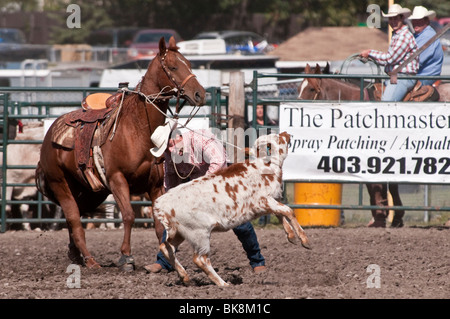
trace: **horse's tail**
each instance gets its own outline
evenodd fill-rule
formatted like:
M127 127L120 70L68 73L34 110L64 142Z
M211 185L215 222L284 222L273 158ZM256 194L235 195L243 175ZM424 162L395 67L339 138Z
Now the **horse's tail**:
M48 186L46 182L45 174L44 173L41 166L40 162L39 160L35 173L35 182L37 190L44 196L46 197L58 205L59 205L59 203L56 199L53 192Z

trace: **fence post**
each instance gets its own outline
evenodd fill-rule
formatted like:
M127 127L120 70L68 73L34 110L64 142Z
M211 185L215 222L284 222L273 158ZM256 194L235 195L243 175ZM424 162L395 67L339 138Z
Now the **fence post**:
M230 81L229 104L230 126L231 130L228 130L228 140L233 144L239 147L245 148L245 138L244 134L245 126L244 116L245 108L244 73L239 71L230 72ZM239 148L234 148L232 161L233 163L244 162L245 158L244 149L238 152ZM242 134L236 134L236 129L242 128Z
M8 98L8 94L4 92L3 99L3 119L2 153L2 160L1 181L2 187L1 196L2 200L1 207L1 222L0 233L6 232L6 191L7 175L6 177L7 171L6 169L7 165L7 141L9 137L9 126L8 115L9 111Z

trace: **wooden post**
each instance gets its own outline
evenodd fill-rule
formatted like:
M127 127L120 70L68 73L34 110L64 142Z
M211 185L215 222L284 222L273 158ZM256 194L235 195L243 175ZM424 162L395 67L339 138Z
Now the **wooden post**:
M232 147L228 147L227 150L229 150L228 154L233 163L242 162L245 160L244 147L245 149L245 138L244 134L245 128L244 115L245 109L244 72L236 71L230 73L229 111L230 119L227 139L231 143L240 148Z

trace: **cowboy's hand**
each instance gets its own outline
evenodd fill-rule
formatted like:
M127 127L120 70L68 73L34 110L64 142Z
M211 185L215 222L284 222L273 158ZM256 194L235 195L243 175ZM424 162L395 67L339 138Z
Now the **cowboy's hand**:
M370 53L371 49L369 49L362 51L360 54L360 56L364 58L368 58Z

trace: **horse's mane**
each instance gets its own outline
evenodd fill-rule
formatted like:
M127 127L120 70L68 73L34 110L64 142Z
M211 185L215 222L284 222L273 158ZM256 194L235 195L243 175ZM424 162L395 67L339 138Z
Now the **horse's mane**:
M343 79L338 79L328 78L325 80L330 80L331 82L338 83L342 86L346 87L350 89L359 89L359 86L353 83L348 82L341 80ZM323 78L322 80L324 80Z

